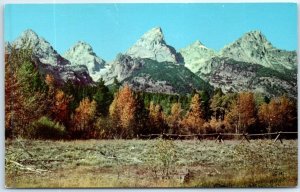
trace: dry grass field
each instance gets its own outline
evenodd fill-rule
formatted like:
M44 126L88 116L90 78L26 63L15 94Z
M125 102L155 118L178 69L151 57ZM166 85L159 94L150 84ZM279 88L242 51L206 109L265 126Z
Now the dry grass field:
M281 143L268 140L253 140L249 143L237 141L226 141L222 144L209 140L200 141L196 140L172 141L158 139L154 140L105 140L51 141L13 140L7 140L5 161L6 175L6 188L66 188L89 187L204 187L289 187L297 185L297 140L285 140Z

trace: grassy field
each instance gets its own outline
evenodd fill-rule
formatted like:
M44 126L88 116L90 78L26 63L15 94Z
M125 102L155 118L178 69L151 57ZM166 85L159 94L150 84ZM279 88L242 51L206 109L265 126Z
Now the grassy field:
M227 141L223 144L208 140L204 141L191 140L183 141L167 141L158 139L156 140L108 140L66 141L42 141L20 140L6 140L6 147L5 163L6 171L6 187L21 188L30 188L41 187L45 188L108 187L289 187L297 185L297 140L284 140L282 145L280 142L275 143L269 140L252 140L251 143L236 141Z

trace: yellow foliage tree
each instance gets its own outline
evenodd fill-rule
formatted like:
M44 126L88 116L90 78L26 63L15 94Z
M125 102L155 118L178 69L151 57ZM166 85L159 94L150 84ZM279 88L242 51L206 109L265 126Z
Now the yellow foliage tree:
M192 133L198 133L203 131L202 127L204 123L203 114L201 108L201 101L200 96L199 94L195 94L192 99L191 102L189 111L186 115L181 124L187 130Z
M149 108L149 113L150 129L150 133L161 133L166 132L166 129L167 127L165 123L165 119L162 107L158 104L155 105L151 100Z
M284 131L285 127L288 127L293 126L293 123L296 119L296 112L295 114L296 108L296 104L294 103L289 99L285 96L283 96L278 98L274 98L267 104L265 103L260 106L258 111L259 117L260 122L266 126L268 132L275 131Z
M233 126L235 128L235 132L237 133L244 132L249 132L248 128L256 123L256 108L253 93L249 92L243 92L239 94L236 102L233 103L230 112L226 115L225 119L227 123L228 122L229 126Z
M114 123L116 127L116 129L120 131L119 133L121 137L129 138L133 136L133 127L136 121L136 119L137 103L133 92L128 85L125 85L115 96L113 101L109 109L109 114Z
M181 107L181 104L179 103L175 103L173 105L172 104L171 113L167 120L168 122L169 127L171 128L173 133L180 133L179 127L180 129L180 124L182 116L182 111L183 111Z
M84 98L80 103L78 107L76 108L74 117L75 123L74 127L75 127L76 130L74 131L83 131L87 132L91 131L92 125L92 123L95 118L97 103L93 99L91 102L89 98Z

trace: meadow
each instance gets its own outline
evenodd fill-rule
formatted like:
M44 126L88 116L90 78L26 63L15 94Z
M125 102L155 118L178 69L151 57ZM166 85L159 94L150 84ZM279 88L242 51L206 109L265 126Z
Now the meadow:
M64 141L16 140L6 140L5 170L6 188L34 188L38 187L47 188L108 187L234 187L291 187L297 185L297 140L283 140L283 143L266 140L253 140L249 143L238 140L227 140L223 143L217 143L212 140L174 140L176 141L158 139L152 140L86 140Z

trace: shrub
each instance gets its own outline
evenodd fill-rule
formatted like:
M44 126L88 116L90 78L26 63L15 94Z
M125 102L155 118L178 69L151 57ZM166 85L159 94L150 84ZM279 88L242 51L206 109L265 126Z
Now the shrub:
M28 138L37 139L61 139L64 137L65 133L65 129L64 125L61 124L52 120L45 116L42 116L40 119L32 123L27 133Z

